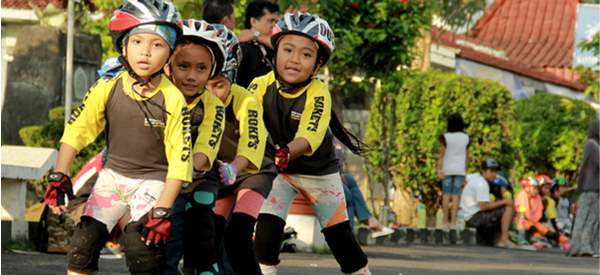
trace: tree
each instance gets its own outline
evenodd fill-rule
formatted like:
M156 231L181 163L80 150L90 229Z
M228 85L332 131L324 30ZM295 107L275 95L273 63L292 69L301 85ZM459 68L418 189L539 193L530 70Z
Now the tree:
M394 105L397 99L395 94L400 90L396 89L384 88L394 84L401 85L407 79L403 77L388 79L389 75L405 75L405 72L397 73L400 68L408 68L415 54L415 38L420 36L419 29L424 28L429 28L431 21L432 2L428 0L419 1L397 0L376 1L372 0L360 1L340 0L336 1L319 1L319 14L328 21L335 34L336 48L329 62L330 88L332 95L343 95L348 88L353 75L364 75L364 81L359 85L367 89L377 83L381 83L381 92L372 101L370 123L382 126L372 130L377 136L377 141L365 139L372 150L366 162L370 186L374 185L376 181L383 184L385 196L385 205L389 207L389 182L390 152L394 147L396 127L393 123L396 114Z
M582 73L582 77L576 82L578 82L588 86L584 93L585 93L585 97L592 95L596 101L600 100L600 71L596 69L591 68L587 68L582 65L579 65L572 70ZM582 52L591 50L597 58L600 56L600 31L593 36L586 40L582 41L578 44L577 48L581 49ZM600 60L596 64L595 63L596 67L600 66Z
M560 175L565 177L571 183L575 182L582 156L583 147L587 139L587 129L591 120L597 116L596 112L586 102L557 95L544 93L539 93L527 98L521 99L514 104L513 111L519 132L520 146L524 161L522 169L525 176L534 176L540 173L545 173L552 177Z

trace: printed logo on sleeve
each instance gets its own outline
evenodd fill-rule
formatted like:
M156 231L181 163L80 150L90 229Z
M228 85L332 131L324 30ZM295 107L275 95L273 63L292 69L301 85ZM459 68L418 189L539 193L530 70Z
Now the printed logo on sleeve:
M182 118L183 126L183 152L181 156L181 161L185 162L189 160L191 152L191 141L192 137L191 132L191 122L190 113L187 107L188 106L186 106L182 108L182 112L183 120Z
M222 106L217 106L216 108L216 112L215 119L213 123L212 131L211 136L209 141L209 145L214 149L215 149L222 134L223 129L222 127L222 123L225 113L225 108Z
M258 130L258 119L259 119L258 115L258 111L249 109L248 111L248 115L249 133L248 132L249 138L248 147L250 148L257 149L258 144L260 143L259 139Z
M68 124L70 125L75 122L75 121L81 114L85 108L85 104L93 88L94 89L98 84L98 82L96 82L88 91L85 95L83 99L82 104L74 111L69 119Z
M249 91L253 93L254 93L253 91L257 89L258 87L259 86L255 83L250 83L252 84L248 87L248 91Z
M324 98L325 97L321 96L319 97L315 97L314 109L311 115L309 125L307 128L308 131L317 132L318 126L319 126L319 122L321 118L323 113L324 103Z

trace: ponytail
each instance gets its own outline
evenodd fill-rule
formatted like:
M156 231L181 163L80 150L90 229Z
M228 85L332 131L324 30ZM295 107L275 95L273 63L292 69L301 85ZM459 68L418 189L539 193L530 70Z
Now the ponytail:
M369 150L368 146L362 142L362 141L349 131L343 126L334 110L332 108L331 113L332 114L329 126L332 132L337 139L349 148L351 152L355 154L360 156L364 156Z

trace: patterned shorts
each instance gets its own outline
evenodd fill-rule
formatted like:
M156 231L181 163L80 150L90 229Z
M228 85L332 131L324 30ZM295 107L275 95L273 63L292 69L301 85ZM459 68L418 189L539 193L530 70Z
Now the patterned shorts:
M287 218L293 200L297 193L302 194L312 207L323 229L348 220L346 208L346 203L341 178L339 173L334 173L320 176L279 174L274 180L272 189L268 197L264 202L261 208L260 214L271 214L279 217L284 220Z
M109 233L128 209L131 213L130 222L136 221L149 211L155 206L164 188L164 182L159 180L149 179L136 179L123 176L110 169L105 168L99 173L98 178L87 202L85 208L83 215L92 217L105 224L106 224Z

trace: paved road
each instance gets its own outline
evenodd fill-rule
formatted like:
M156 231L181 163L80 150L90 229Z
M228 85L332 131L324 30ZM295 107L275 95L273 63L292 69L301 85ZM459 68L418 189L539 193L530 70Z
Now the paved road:
M600 263L598 259L565 257L564 251L557 249L545 249L535 252L507 250L478 246L443 246L407 245L390 247L376 246L368 246L362 247L369 258L371 271L375 275L402 275L425 274L443 275L476 274L509 275L530 274L599 274L600 268ZM26 274L39 275L46 274L51 275L66 274L66 256L62 255L40 254L25 254L1 251L1 274ZM282 253L279 275L325 274L341 274L339 268L332 255L319 255L307 253ZM128 274L124 260L110 260L100 259L100 274Z

